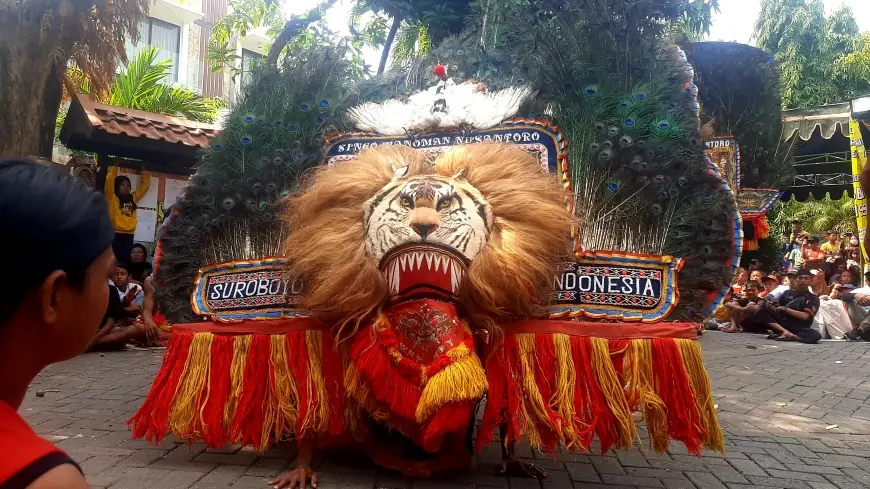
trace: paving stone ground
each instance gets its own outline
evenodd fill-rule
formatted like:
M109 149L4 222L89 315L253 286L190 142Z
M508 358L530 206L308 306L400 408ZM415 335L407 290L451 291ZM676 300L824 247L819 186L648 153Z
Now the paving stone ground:
M557 461L521 446L520 454L548 470L549 478L541 483L527 479L507 479L494 476L500 450L495 445L478 456L470 473L415 481L378 469L356 456L333 454L319 462L320 489L549 488L593 489L598 488L730 489L759 488L808 489L862 489L870 487L870 343L825 342L812 345L773 342L754 335L731 335L715 332L702 337L706 360L727 441L727 456L707 452L702 459L687 454L682 444L674 443L668 454L655 454L641 448L605 456L561 454ZM109 354L88 354L45 370L31 387L21 412L40 434L56 442L79 461L94 488L130 489L151 488L179 489L264 488L268 479L287 468L294 453L291 447L274 449L262 455L236 447L213 451L199 445L188 446L167 440L156 446L130 439L125 422L141 403L162 358L162 351L132 351Z

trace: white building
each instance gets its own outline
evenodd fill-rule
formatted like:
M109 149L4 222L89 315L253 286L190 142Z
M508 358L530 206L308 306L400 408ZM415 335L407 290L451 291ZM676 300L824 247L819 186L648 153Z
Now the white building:
M208 46L214 24L231 10L227 0L152 0L149 17L139 23L139 43L127 42L127 55L129 60L142 46L153 45L160 49L161 59L169 59L174 67L169 82L182 84L208 97L222 97L232 104L246 78L252 61L265 55L268 41L265 35L265 29L259 29L244 38L233 40L232 45L236 50L242 70L242 75L233 80L231 70L213 73L207 59Z

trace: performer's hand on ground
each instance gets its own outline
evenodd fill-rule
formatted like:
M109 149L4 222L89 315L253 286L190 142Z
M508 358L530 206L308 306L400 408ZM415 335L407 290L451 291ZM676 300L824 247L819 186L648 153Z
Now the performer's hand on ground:
M311 488L316 488L318 483L318 478L316 473L306 464L299 464L293 469L286 473L279 476L275 479L267 483L277 489L307 489L310 480Z
M521 477L528 478L543 479L547 477L547 472L533 463L529 462L525 462L519 459L513 458L509 458L504 460L503 461L497 470L498 475L509 477Z

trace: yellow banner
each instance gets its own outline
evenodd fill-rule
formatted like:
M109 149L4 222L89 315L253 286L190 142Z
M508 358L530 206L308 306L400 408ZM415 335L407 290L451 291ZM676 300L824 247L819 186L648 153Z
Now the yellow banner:
M859 182L859 176L867 160L866 152L860 130L860 123L850 118L850 144L853 179L854 199L857 227L863 256L866 264L868 256L867 251L864 247L864 239L867 229L867 201Z

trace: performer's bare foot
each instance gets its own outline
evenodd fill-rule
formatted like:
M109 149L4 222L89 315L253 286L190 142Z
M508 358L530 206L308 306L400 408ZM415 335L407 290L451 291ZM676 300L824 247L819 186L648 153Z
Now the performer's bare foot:
M309 485L313 488L317 488L318 478L316 473L311 467L316 443L309 439L298 440L298 453L295 466L292 470L268 482L271 485L276 489L306 489Z
M533 463L529 462L525 462L519 459L511 457L503 460L497 471L497 475L509 477L516 477L542 479L547 478L547 472Z
M534 478L539 480L547 477L547 472L533 463L520 460L515 455L515 443L506 441L507 437L507 425L503 423L499 425L499 431L501 440L502 456L502 462L497 471L497 475L509 477L513 477Z

